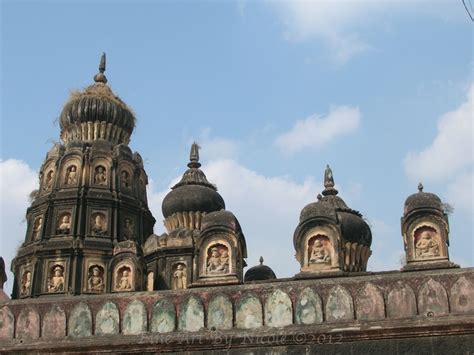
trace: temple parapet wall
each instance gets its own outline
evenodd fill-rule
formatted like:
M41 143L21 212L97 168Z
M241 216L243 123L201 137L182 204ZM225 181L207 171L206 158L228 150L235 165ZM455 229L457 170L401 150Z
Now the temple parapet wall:
M224 338L238 343L271 337L269 345L284 345L313 344L319 341L346 342L357 340L376 340L403 337L419 337L473 334L474 310L474 268L401 272L363 273L357 276L299 280L285 279L241 285L197 288L189 290L138 292L82 296L66 296L10 301L0 304L0 351L45 350L54 346L55 351L115 349L140 350L181 350L189 348L214 349L225 348ZM255 342L254 346L266 346Z

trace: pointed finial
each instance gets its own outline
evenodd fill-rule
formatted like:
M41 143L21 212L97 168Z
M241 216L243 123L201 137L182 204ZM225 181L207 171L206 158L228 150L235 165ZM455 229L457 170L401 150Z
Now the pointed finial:
M107 83L107 79L104 73L106 69L106 53L104 52L101 57L100 63L99 66L99 73L97 73L94 77L94 81L97 82Z
M262 256L261 255L259 259L260 265L263 265L264 260Z
M322 200L322 195L320 194L317 195L317 200L320 201Z
M423 184L420 182L418 185L418 190L420 193L423 192L423 188L424 188Z
M188 167L191 168L198 168L202 165L199 162L199 149L200 149L199 145L195 142L194 142L191 147L190 156L190 162L188 163Z
M328 163L324 174L324 184L325 188L322 194L326 196L327 195L337 195L338 191L334 188L335 183L334 182L333 173Z

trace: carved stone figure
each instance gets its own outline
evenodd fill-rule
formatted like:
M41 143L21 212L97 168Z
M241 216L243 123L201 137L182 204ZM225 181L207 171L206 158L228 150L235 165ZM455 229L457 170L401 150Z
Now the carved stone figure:
M224 274L229 272L229 257L228 252L225 248L220 251L217 247L212 247L211 251L211 255L208 259L207 266L207 272L210 274Z
M148 273L147 278L147 291L153 291L154 289L154 272L152 271Z
M324 181L324 185L327 189L328 188L334 187L334 181L333 174L331 169L328 164L326 170L325 168Z
M186 269L182 264L178 264L176 268L176 270L173 274L172 289L186 289L187 287L187 276Z
M58 265L53 268L53 274L48 282L48 292L52 293L55 292L62 292L64 289L64 283L63 268Z
M91 230L93 235L100 236L104 235L107 231L106 225L105 218L102 214L99 213L92 216Z
M65 181L65 185L75 185L77 182L77 168L75 165L71 165L67 170L66 172Z
M36 218L34 223L32 237L33 240L37 240L39 237L41 233L42 225L43 222L42 217L37 217L39 218Z
M327 263L331 261L330 253L320 239L316 239L312 247L310 259L310 263Z
M93 266L91 275L89 276L88 281L88 291L98 292L102 292L104 288L104 284L103 277L101 274L101 269L97 266Z
M130 177L129 173L125 170L124 169L121 173L121 184L122 188L127 189L129 189L131 185L130 182Z
M23 274L21 281L20 295L23 296L27 295L30 293L31 283L32 283L31 276L32 276L30 271L25 271Z
M61 217L57 230L57 234L69 234L71 229L70 215L69 214L65 214Z
M426 258L432 257L436 257L440 255L440 251L438 243L435 236L435 233L429 230L425 230L420 233L419 238L415 246L415 253L417 257Z
M132 289L131 280L129 273L130 270L128 268L124 268L121 276L118 280L116 287L117 290L126 291L126 290L130 290Z
M106 174L105 169L104 167L99 165L99 166L96 167L95 171L94 180L94 184L97 185L103 186L107 185L107 178Z
M124 239L127 240L134 239L134 225L131 219L129 218L125 218L124 223L124 232L123 230Z
M52 186L54 175L54 170L49 170L45 178L45 180L43 186L43 190L49 190L53 187Z

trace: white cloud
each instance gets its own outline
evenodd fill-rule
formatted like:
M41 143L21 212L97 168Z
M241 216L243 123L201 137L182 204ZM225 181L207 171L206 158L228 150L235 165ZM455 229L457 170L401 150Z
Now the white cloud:
M472 85L468 91L467 100L456 109L443 115L438 121L438 132L431 145L427 147L420 152L410 152L405 158L404 162L406 174L412 179L417 180L435 182L441 182L451 179L467 167L471 166L474 161L473 142L474 132L473 127L474 115L473 117L474 99L474 85Z
M455 212L458 208L470 212L472 217L472 213L474 210L474 187L474 173L472 170L471 172L459 175L455 180L450 183L447 188L447 198L449 198L449 202L453 205Z
M289 153L294 153L302 150L306 148L320 148L340 136L354 132L359 127L361 115L358 108L343 106L339 106L331 109L329 113L325 116L320 116L315 114L306 118L307 119L297 121L291 130L277 137L276 142L277 146L284 152Z
M8 280L4 288L9 295L11 291L13 283L13 276L9 270L11 262L15 255L17 247L24 241L26 230L25 216L26 210L29 205L29 195L34 189L38 188L38 175L23 161L13 159L9 159L4 161L0 161L0 225L1 237L0 242L1 246L0 251L0 255L4 258L7 270Z
M202 148L202 157L209 161L217 159L228 158L236 159L239 155L240 151L239 143L236 141L228 138L216 137L211 137L211 128L205 128L201 133L198 143Z

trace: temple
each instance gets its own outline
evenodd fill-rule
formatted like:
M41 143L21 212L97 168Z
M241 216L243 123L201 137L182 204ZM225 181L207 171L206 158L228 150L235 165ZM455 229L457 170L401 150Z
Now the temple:
M247 254L246 236L236 216L226 208L224 198L201 168L198 143L191 144L189 161L181 179L163 199L162 210L165 234L153 234L155 219L146 203L148 178L141 155L128 147L135 124L134 112L110 88L105 74L106 58L104 53L93 84L79 92L74 92L64 106L59 121L61 142L54 145L46 155L39 173L40 184L26 213L27 228L24 239L11 266L15 281L10 299L2 289L6 278L4 261L0 257L0 352L173 352L286 353L305 353L402 354L419 352L425 354L468 353L474 350L474 268L461 268L449 259L449 219L439 196L424 191L423 184L402 206L400 249L405 249L406 263L399 271L367 272L373 236L370 228L360 212L349 207L339 195L332 170L328 164L324 172L324 188L312 203L302 207L293 237L294 250L288 250L288 258L299 264L299 272L291 278L279 279L261 256L259 264L245 271Z

